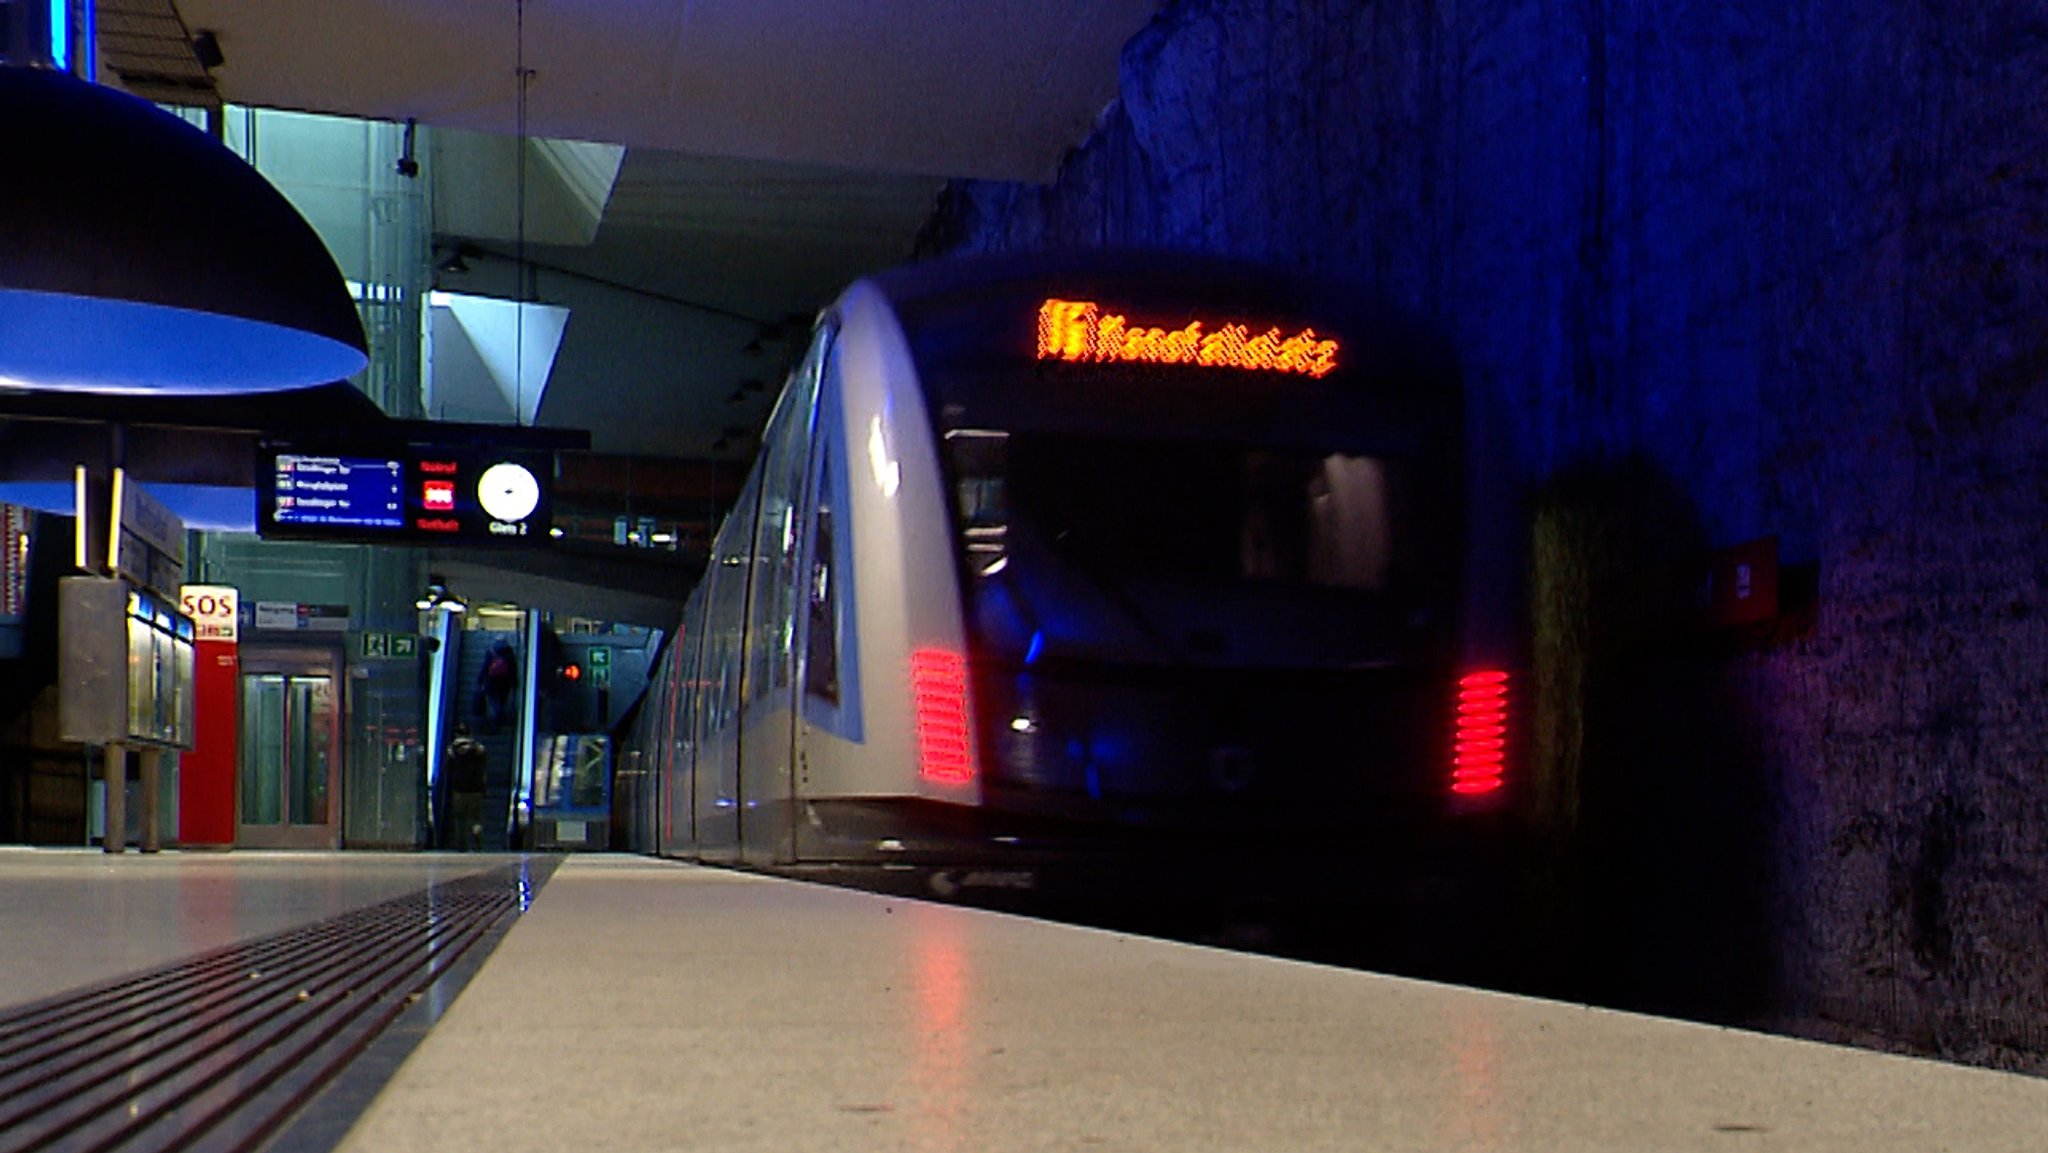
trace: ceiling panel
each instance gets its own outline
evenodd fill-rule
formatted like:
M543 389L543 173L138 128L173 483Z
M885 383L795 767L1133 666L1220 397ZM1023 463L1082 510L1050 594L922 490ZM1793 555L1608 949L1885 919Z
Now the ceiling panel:
M1046 179L1116 92L1117 53L1158 7L1156 0L1094 0L1089 3L995 0L525 0L476 0L178 0L188 28L214 31L226 60L213 74L223 97L232 102L340 113L513 133L519 129L517 63L531 71L525 127L530 135L606 141L692 153L825 164L862 170L1029 180Z
M227 103L425 124L430 130L439 288L516 297L515 257L529 261L531 298L570 308L570 318L538 418L543 426L588 429L599 452L742 462L810 317L852 278L905 261L947 178L1048 179L1115 94L1120 47L1158 8L1154 0L516 0L174 0L187 34L211 32L224 58L209 77ZM521 129L525 135L627 146L593 228L590 197L529 157L522 212L513 209ZM522 58L531 75L522 118L517 69ZM120 0L129 6L171 7L171 0Z

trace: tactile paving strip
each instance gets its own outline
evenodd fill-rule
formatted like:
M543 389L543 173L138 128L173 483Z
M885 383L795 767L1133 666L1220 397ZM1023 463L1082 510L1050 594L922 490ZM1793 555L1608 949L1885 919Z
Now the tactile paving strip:
M0 1015L0 1153L246 1153L259 1149L408 1009L439 982L464 980L485 951L474 947L497 936L527 906L552 860L514 865L450 882L310 925L208 953L178 964L28 1005Z

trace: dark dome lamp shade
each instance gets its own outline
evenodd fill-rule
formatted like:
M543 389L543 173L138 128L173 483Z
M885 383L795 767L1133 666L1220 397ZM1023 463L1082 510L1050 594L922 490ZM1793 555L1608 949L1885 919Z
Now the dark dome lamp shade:
M333 382L354 374L367 363L365 336L346 283L320 238L284 197L257 172L210 136L143 100L45 68L0 67L0 388L109 393L213 394L275 391Z

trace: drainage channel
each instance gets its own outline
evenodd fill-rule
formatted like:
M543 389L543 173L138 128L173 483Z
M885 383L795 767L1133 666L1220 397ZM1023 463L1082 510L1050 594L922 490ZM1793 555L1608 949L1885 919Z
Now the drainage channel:
M332 1147L361 1106L408 1051L526 906L557 861L539 858L455 880L307 926L200 955L185 962L30 1004L0 1015L0 1153L254 1153L274 1141L301 1150ZM351 1101L344 1117L321 1103L323 1093Z

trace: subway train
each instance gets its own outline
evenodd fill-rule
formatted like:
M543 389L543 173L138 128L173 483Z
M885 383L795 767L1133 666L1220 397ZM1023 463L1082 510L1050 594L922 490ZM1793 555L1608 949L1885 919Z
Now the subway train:
M1108 875L1187 879L1190 862L1364 871L1492 828L1516 787L1514 590L1489 554L1460 380L1447 348L1412 320L1360 297L1209 258L1146 253L934 260L858 281L823 311L767 422L758 454L620 746L619 822L636 850L772 870L921 872L936 886L1030 887L1059 872L1084 887Z

